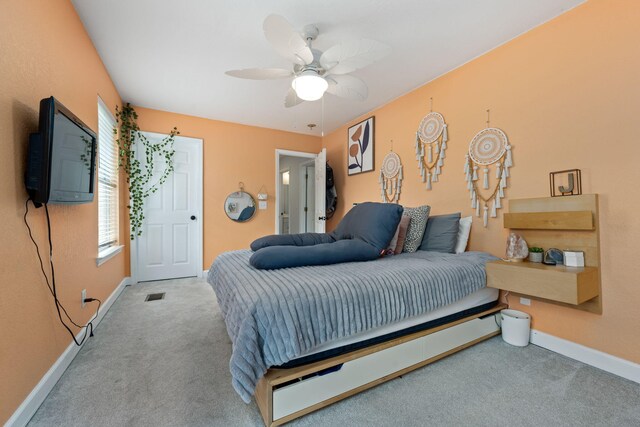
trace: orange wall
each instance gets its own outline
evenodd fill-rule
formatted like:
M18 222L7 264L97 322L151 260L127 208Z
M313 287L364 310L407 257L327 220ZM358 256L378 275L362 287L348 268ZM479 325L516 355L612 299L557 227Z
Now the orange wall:
M346 177L346 155L347 125L324 138L323 142L334 170L340 198L339 213L343 214L354 201L379 200L378 172L383 158L389 150L389 140L394 139L394 149L402 158L406 173L400 203L409 206L430 204L435 214L460 211L465 215L472 215L463 174L464 157L470 140L485 124L487 107L491 109L491 125L504 129L513 145L514 166L506 195L508 199L549 196L548 175L550 171L572 168L582 168L584 193L600 193L603 305L604 313L600 316L533 301L531 307L521 307L515 297L510 299L511 306L532 313L534 328L636 362L640 362L640 319L638 315L640 263L636 260L640 223L637 219L640 203L639 191L640 173L637 162L640 157L640 76L640 2L632 0L591 1L539 27L477 59L364 116L375 115L376 133L375 173ZM414 151L415 132L422 117L429 112L429 97L434 99L434 110L443 114L449 126L449 148L440 181L428 192L420 182ZM504 252L506 235L501 214L484 229L481 218L474 218L470 249L488 251L500 257Z
M183 136L204 139L203 177L204 181L204 252L203 269L208 269L217 255L224 251L247 248L251 242L259 236L275 233L275 148L316 153L320 151L321 139L317 137L200 118L172 113L135 107L139 115L138 124L143 131L166 133L176 125ZM245 190L255 197L264 184L269 197L267 210L257 210L255 217L245 223L236 223L228 219L223 209L224 202L228 194L238 190L239 181L244 182Z
M71 342L69 335L59 324L52 299L40 272L36 255L22 220L26 195L23 184L28 134L38 130L38 112L40 99L53 95L93 129L97 131L97 98L99 94L110 107L120 103L120 98L69 0L32 0L3 2L0 17L0 154L0 234L2 241L0 249L0 425L5 422ZM78 206L50 206L53 231L54 255L60 299L76 322L86 322L93 312L90 306L80 309L80 289L87 289L88 296L105 300L127 274L126 256L123 252L100 267L96 267L97 243L97 202ZM43 208L28 215L37 239L46 255L46 238Z
M246 247L253 238L274 231L275 148L314 152L326 145L339 190L339 211L331 227L354 201L378 200L377 173L391 138L406 167L401 203L408 205L431 204L434 214L461 210L471 215L462 169L467 142L484 124L486 107L492 109L492 125L505 129L514 147L514 162L508 199L548 195L548 171L576 167L583 169L584 192L601 194L602 266L604 313L598 316L537 302L524 310L531 312L537 329L640 363L640 342L637 338L640 264L635 261L634 244L640 233L640 223L635 219L640 203L635 185L640 179L636 161L640 154L637 138L640 133L640 84L636 73L640 66L640 3L630 0L593 0L373 112L376 117L376 172L348 178L345 171L346 125L322 140L314 137L139 108L141 129L163 133L175 125L184 135L204 139L205 246L203 268L207 268L219 252ZM0 423L7 419L71 342L57 320L52 302L37 266L37 260L21 218L26 197L22 183L28 134L37 129L38 101L53 94L92 128L97 129L97 95L112 107L121 100L72 6L68 0L7 1L0 16L0 118L2 167L0 171L0 230L3 244L0 248L0 324ZM78 206L51 208L60 296L73 317L84 323L93 312L79 309L81 288L104 300L128 272L126 252L96 269L97 203ZM433 97L435 110L443 113L449 125L450 143L441 181L428 193L419 182L413 151L413 135L422 116L428 112L429 97ZM269 208L247 223L237 224L227 219L222 207L226 194L237 189L240 180L254 196L264 184L269 194ZM499 217L484 230L477 218L472 231L471 247L502 255L506 235ZM37 240L45 245L42 210L31 214ZM125 203L121 203L121 223L125 224ZM124 226L121 241L128 242Z

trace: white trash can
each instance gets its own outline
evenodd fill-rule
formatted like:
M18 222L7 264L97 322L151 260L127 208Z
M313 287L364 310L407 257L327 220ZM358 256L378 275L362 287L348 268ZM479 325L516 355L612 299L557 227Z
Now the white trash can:
M509 309L505 309L500 311L502 334L503 340L509 344L516 346L523 347L528 345L530 336L530 325L531 317L525 312Z

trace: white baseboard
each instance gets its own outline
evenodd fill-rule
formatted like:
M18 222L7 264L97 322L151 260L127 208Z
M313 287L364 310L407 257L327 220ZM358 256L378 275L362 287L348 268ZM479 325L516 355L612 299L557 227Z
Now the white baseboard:
M203 270L202 276L203 278L207 278L209 270Z
M531 330L530 342L535 345L539 346L568 357L635 382L640 384L640 364L635 363L579 344L535 330Z
M26 425L46 398L80 350L83 346L77 347L73 341L57 360L13 414L6 423L4 427L22 427ZM99 324L112 305L127 285L131 284L131 277L125 277L102 305L99 315L93 322L94 328ZM79 340L84 336L84 331L80 331L76 338Z

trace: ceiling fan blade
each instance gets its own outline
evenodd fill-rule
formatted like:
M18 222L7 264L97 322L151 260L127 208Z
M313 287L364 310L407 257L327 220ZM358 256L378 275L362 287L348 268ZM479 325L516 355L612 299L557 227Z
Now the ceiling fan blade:
M363 101L368 97L368 88L365 82L355 76L347 75L329 75L324 77L329 84L327 92L339 97L352 100Z
M293 88L290 88L287 93L285 97L285 100L284 104L286 108L290 108L295 106L303 102L305 101L301 99L300 99Z
M371 64L379 60L388 55L391 51L390 47L382 43L373 40L365 39L361 39L356 41L341 43L330 48L321 55L320 60L321 66L332 74L346 74Z
M293 72L289 70L276 68L248 68L250 69L230 70L225 72L227 75L239 78L248 79L258 80L275 79L286 78L292 76Z
M285 18L279 15L272 14L267 17L263 24L264 33L267 39L273 46L280 55L299 65L307 65L313 62L313 55L304 38L291 25Z

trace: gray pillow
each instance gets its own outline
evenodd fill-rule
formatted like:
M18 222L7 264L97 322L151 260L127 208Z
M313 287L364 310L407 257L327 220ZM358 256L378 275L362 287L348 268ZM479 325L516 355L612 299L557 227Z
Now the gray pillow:
M430 210L430 206L426 205L420 207L410 208L405 208L403 214L411 218L406 234L403 252L407 252L411 253L416 251L420 245L425 231Z
M441 215L429 217L419 250L424 251L431 251L447 253L455 253L455 248L457 241L458 232L461 213L458 212L453 214Z

